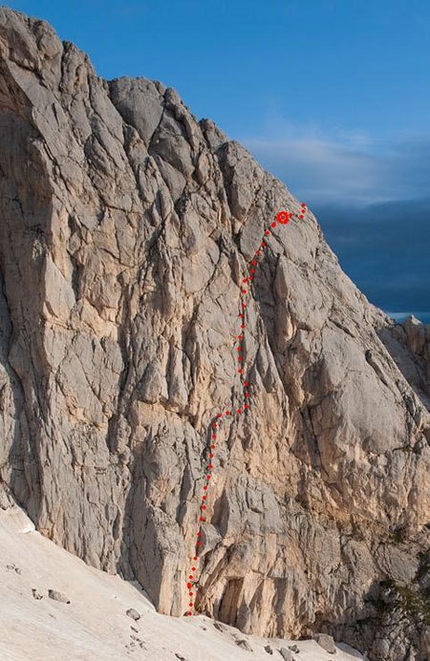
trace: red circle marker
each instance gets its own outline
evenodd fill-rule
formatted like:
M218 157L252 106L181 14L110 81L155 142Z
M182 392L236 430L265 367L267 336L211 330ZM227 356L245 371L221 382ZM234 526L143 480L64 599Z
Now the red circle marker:
M289 221L289 216L288 212L284 211L282 211L278 213L276 217L277 222L281 224L287 224Z

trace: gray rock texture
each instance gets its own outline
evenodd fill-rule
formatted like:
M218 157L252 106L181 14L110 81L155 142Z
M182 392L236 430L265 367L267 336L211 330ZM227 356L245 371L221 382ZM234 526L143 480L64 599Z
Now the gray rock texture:
M253 648L252 647L247 640L243 639L239 639L234 642L241 648L249 652L253 652Z
M235 339L242 273L275 214L283 208L298 213L299 203L280 182L262 169L242 146L227 139L210 120L197 121L172 89L145 79L105 81L96 75L86 55L70 43L60 41L48 24L2 8L0 18L0 459L1 506L7 507L11 494L26 508L39 531L92 565L139 581L160 612L181 616L189 606L186 584L204 477L203 451L209 425L220 408L241 403L242 389L237 371ZM253 305L249 305L244 363L253 391L251 411L224 424L214 469L198 572L197 610L253 634L296 637L324 631L367 652L371 660L403 661L411 649L416 661L427 658L428 618L421 609L420 558L428 545L430 416L423 399L386 349L382 335L392 322L371 305L343 273L311 212L305 218L274 229L267 241L269 249L256 274ZM396 618L388 605L387 580L391 591L409 589L418 599L394 597ZM406 360L414 360L409 341L401 346Z
M314 638L319 645L326 651L330 654L335 654L336 652L335 644L332 636L327 634L319 633L314 634Z
M70 604L71 602L64 594L60 592L55 590L49 589L48 592L48 597L52 599L53 600L63 603Z
M396 323L384 324L379 330L379 334L398 366L426 408L430 410L430 324L424 324L411 315L403 324ZM413 416L416 412L414 410L415 402L405 402L410 409Z
M126 611L126 615L132 619L136 621L140 619L141 616L137 610L133 608L131 608Z
M280 648L279 650L280 654L284 660L285 661L294 661L294 654L285 648Z

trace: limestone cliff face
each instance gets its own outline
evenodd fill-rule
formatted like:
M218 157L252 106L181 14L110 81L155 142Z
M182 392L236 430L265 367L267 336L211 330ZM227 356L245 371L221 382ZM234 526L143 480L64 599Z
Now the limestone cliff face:
M299 210L299 204L281 182L264 171L241 145L230 141L209 120L197 121L171 88L143 79L105 81L97 77L86 55L69 43L62 43L46 23L0 8L0 480L26 508L40 531L96 567L138 579L161 612L180 616L187 608L186 578L203 486L202 453L209 425L220 406L234 405L241 395L234 342L242 273L264 230L280 209ZM344 275L311 213L305 221L274 230L256 279L254 304L250 306L245 361L254 396L250 413L225 424L213 477L199 571L198 610L248 631L268 635L304 635L324 630L368 652L370 659L425 660L429 638L424 609L427 534L430 414L378 337L389 322Z
M420 322L415 317L411 316L401 324L391 323L382 325L378 333L404 375L428 410L430 410L430 324L426 325ZM409 406L414 408L415 402L410 402ZM430 438L426 438L430 443Z

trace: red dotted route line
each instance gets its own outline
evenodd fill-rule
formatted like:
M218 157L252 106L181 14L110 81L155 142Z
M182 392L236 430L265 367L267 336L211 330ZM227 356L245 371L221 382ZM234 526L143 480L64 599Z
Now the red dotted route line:
M194 609L194 591L200 586L196 577L197 563L201 546L202 524L207 521L207 503L208 488L213 467L212 462L217 439L217 433L223 417L229 417L235 414L239 415L249 409L249 381L243 378L243 344L246 326L245 321L247 304L244 299L249 293L249 288L254 280L257 263L268 246L263 239L248 265L248 274L242 278L239 320L240 320L240 331L237 336L240 343L237 348L238 372L242 381L245 403L235 411L227 410L217 413L210 427L210 443L209 462L205 470L205 478L206 483L203 487L203 492L201 500L198 530L196 534L196 542L189 575L186 580L189 599L189 608ZM285 211L280 211L276 216L276 220L271 223L272 229L278 224L284 225L288 223L295 214ZM304 219L307 208L306 203L302 203L298 219ZM269 228L265 230L266 237L272 233ZM194 610L189 610L185 615L192 616Z

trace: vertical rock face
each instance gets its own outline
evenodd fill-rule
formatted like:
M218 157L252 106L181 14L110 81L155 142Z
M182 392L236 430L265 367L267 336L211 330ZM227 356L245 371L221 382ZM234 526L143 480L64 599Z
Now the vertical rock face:
M379 331L379 335L390 352L396 363L416 393L429 411L430 409L430 326L419 322L415 317L411 316L401 324L394 323L382 326Z
M203 482L203 452L208 426L220 406L233 405L241 393L234 344L241 275L265 228L279 209L298 210L299 204L280 182L262 170L245 149L228 139L208 120L197 122L172 89L144 79L105 81L97 77L85 54L57 37L47 24L2 8L0 12L0 384L1 481L27 509L40 531L96 567L139 580L161 612L182 615L189 600L184 589ZM245 359L254 395L251 413L224 425L208 510L214 513L204 527L198 609L251 633L301 636L324 630L367 651L371 659L424 660L429 639L424 602L429 513L428 486L430 414L397 366L379 337L389 320L372 306L343 273L310 213L306 221L274 231L256 279L254 304L250 307Z

